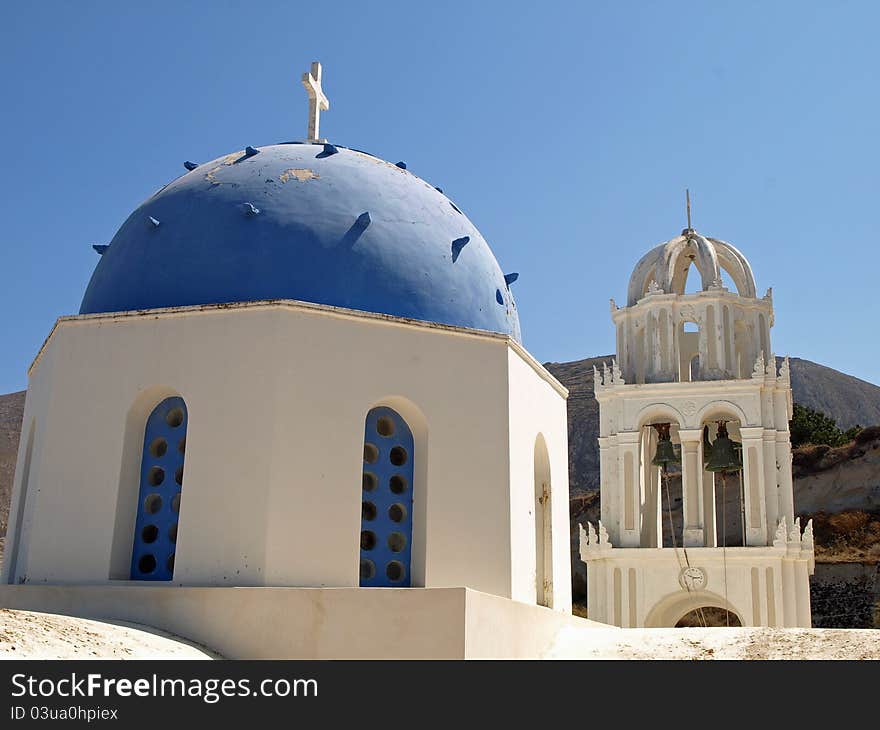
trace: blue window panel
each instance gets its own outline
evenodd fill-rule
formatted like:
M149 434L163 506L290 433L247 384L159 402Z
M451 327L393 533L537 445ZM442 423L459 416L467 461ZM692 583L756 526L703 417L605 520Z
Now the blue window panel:
M130 576L132 580L146 580L167 581L173 578L178 521L184 466L187 426L187 410L184 400L178 396L164 399L152 412L146 422L141 465L140 480Z
M412 433L405 420L392 408L376 407L368 413L365 424L360 565L360 587L409 587L411 583L412 519L414 461L414 443Z

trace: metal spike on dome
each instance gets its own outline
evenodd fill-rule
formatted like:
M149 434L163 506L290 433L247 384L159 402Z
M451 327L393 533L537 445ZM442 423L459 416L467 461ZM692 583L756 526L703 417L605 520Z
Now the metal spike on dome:
M443 194L443 190L439 187L435 186L434 189L438 191L439 193Z
M496 297L495 297L498 304L503 305L504 303L504 299L500 289L496 289Z
M508 287L513 283L519 278L519 273L515 272L509 274L505 274L504 277L505 282Z
M247 157L251 157L258 154L259 150L251 146L247 146L245 149L245 156Z
M155 218L151 216L148 216L148 222L154 227L159 227L160 225L160 221Z
M245 215L250 216L254 216L260 213L260 209L256 208L251 202L245 202L241 206Z
M365 229L371 224L372 220L369 212L364 212L356 219L355 224L358 228Z
M188 171L192 171L196 169L199 165L196 163L189 161L184 161L184 166Z
M109 245L99 244L93 244L92 247L99 255L104 255L109 248Z
M470 236L465 236L460 238L453 240L451 245L452 255L452 262L455 263L460 254L464 247L468 244L470 240Z
M406 170L407 166L405 162L401 161L395 163L395 166L401 169Z
M338 153L338 148L334 145L326 142L323 146L323 155L328 156Z

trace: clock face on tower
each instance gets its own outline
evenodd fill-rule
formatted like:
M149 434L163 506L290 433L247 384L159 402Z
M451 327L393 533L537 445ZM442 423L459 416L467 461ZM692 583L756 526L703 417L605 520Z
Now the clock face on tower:
M682 569L679 575L679 581L682 587L686 590L700 590L705 587L707 580L706 574L703 569L696 567L687 567Z

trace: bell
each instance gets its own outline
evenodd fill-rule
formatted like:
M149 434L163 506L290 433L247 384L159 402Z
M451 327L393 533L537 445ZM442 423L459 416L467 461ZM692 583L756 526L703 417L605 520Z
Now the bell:
M658 441L657 449L651 463L655 466L666 468L671 464L676 464L680 463L680 459L675 452L674 446L669 438Z
M653 424L658 433L658 442L655 454L651 462L653 466L658 466L667 469L670 464L680 464L681 460L672 443L669 431L670 427L669 423L663 424Z
M741 459L737 457L733 443L728 435L725 422L719 422L717 438L711 446L711 455L705 467L706 471L717 472L733 472L738 471L742 468Z

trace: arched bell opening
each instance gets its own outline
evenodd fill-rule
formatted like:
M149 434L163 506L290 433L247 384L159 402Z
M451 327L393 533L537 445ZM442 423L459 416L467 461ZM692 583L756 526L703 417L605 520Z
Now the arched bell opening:
M694 382L700 379L699 371L700 359L700 328L697 322L688 320L680 322L678 334L679 376L679 382Z
M660 416L649 420L640 428L640 473L641 519L640 546L645 547L674 547L683 545L681 470L681 445L679 437L679 423Z
M745 545L744 518L744 496L742 440L740 433L741 421L726 414L717 414L701 421L702 441L703 484L706 545L728 547Z

